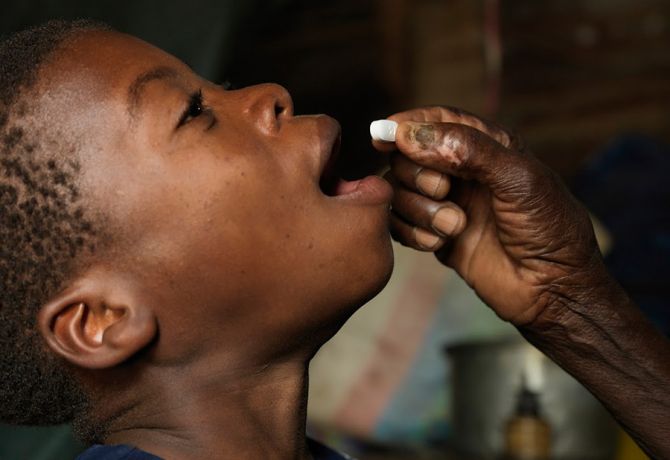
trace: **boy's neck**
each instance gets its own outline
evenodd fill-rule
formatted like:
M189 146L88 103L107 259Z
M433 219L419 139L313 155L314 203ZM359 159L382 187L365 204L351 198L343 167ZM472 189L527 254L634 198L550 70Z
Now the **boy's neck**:
M128 444L165 459L186 460L207 458L212 460L233 458L244 459L270 458L277 459L311 459L306 443L305 433L308 375L306 362L289 362L217 375L216 367L202 366L199 371L184 371L162 376L162 382L158 389L143 395L142 402L112 423L105 444Z

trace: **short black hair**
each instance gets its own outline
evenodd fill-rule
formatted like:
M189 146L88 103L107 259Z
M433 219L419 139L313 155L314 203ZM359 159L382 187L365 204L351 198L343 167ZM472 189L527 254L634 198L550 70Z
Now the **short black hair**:
M37 314L41 306L62 289L75 273L75 263L85 252L94 253L101 237L95 219L90 218L77 184L80 171L75 144L66 138L56 141L44 139L45 128L29 118L34 90L44 63L56 53L67 39L85 31L110 29L104 24L87 20L64 21L57 20L10 35L0 42L0 373L0 421L11 424L46 425L76 421L85 410L87 399L66 364L46 350L46 345L37 328Z

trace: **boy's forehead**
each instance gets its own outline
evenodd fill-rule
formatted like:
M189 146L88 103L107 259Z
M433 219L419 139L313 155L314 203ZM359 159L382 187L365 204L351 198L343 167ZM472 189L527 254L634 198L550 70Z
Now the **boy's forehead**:
M48 95L56 98L59 94L73 101L80 98L88 101L117 99L124 102L127 98L128 90L139 76L157 67L180 69L186 69L185 65L173 56L137 38L113 31L87 31L69 39L48 64L40 76L40 84Z
M156 69L171 69L176 72L190 71L186 65L173 56L135 37L112 31L87 31L69 39L40 70L38 82L33 92L36 121L57 130L88 132L95 131L99 139L114 135L113 126L122 129L128 125L129 104L133 86L144 75Z

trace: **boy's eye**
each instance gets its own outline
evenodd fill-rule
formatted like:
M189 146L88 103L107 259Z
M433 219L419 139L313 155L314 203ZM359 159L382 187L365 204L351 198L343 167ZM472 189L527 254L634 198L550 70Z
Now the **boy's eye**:
M193 94L190 99L189 103L186 109L183 113L179 120L178 127L183 125L187 123L193 119L201 115L205 110L201 89L198 92Z

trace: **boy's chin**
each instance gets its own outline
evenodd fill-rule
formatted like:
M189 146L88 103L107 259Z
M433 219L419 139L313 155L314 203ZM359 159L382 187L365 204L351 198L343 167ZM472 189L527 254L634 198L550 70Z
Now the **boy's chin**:
M330 330L329 334L323 339L319 345L319 348L333 337L356 312L380 293L388 283L390 279L393 267L393 257L391 256L385 271L379 271L377 274L384 275L377 278L375 283L370 285L369 289L351 303L346 307L340 310L340 314L338 319L334 321L333 326Z
M359 288L356 296L352 299L349 316L375 297L386 287L391 277L394 265L394 256L391 243L389 238L388 244L384 244L382 248L371 257L359 275L357 280L352 280Z
M367 254L359 253L356 261L351 261L345 276L341 277L333 286L340 286L320 297L320 307L315 310L314 305L310 303L309 308L313 321L310 325L310 336L313 340L312 345L316 345L317 349L335 335L339 330L354 313L381 292L388 283L392 273L394 262L393 250L389 238L388 242L385 242ZM321 333L314 333L317 329ZM365 263L361 263L364 259Z
M370 285L367 292L359 303L359 307L363 305L372 299L384 289L390 280L394 266L394 256L390 240L388 246L384 251L383 255L379 259L376 264L377 266L369 271L370 275Z

